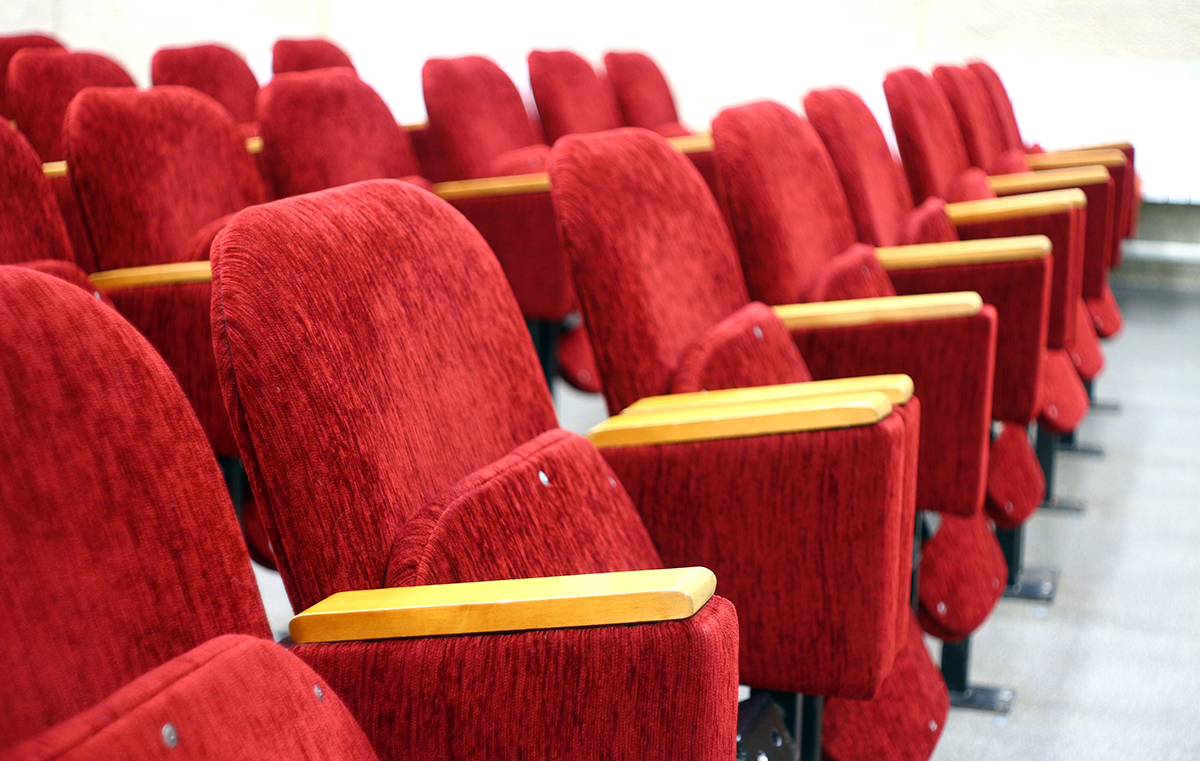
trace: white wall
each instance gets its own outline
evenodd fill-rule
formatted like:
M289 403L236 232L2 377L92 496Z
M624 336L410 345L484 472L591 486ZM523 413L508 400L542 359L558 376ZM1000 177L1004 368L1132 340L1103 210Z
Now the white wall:
M0 32L39 28L52 30L72 47L104 50L122 61L140 83L147 82L150 56L159 46L218 39L242 51L261 80L270 76L270 45L279 36L329 35L350 52L363 77L380 90L402 122L424 120L418 71L426 57L482 53L496 59L525 89L524 55L532 48L572 48L596 61L610 48L641 48L656 56L672 81L685 122L702 127L725 105L769 96L797 108L801 95L813 87L840 83L857 89L887 125L880 83L887 68L986 57L1001 71L1012 94L1024 134L1050 148L1125 138L1136 143L1147 195L1154 200L1200 203L1200 150L1195 147L1195 126L1200 120L1200 3L1195 0L846 0L835 2L747 0L735 5L681 4L650 0L610 0L602 4L567 4L559 0L533 0L390 3L371 0L207 0L198 3L146 0L5 0L0 10Z

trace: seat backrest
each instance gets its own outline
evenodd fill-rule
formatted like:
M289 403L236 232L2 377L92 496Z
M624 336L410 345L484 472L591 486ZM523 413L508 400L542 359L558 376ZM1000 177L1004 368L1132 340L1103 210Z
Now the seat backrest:
M945 94L956 116L971 164L991 174L1000 174L1017 168L1004 165L1006 146L991 98L986 88L977 75L966 67L948 66L937 66L933 72L933 77Z
M495 160L504 153L542 143L514 83L500 67L488 59L476 55L453 59L428 59L422 69L423 92L431 132L443 155L446 169L455 180L491 176Z
M343 67L356 70L348 54L335 44L325 39L315 38L313 39L280 39L273 45L273 74L278 74L297 71L305 71L323 68Z
M918 204L931 196L946 198L951 196L950 190L963 172L971 166L953 109L942 90L932 78L911 67L890 72L883 83L898 146L913 199Z
M0 264L11 264L40 259L75 260L61 213L42 168L42 162L24 136L5 121L0 121Z
M258 101L258 120L264 143L262 160L277 197L285 197L369 179L392 178L420 175L421 171L409 135L396 121L385 103L373 88L345 69L322 69L278 75L262 89Z
M1005 144L1005 148L1015 150L1024 150L1024 144L1015 115L1011 100L1003 83L995 70L984 61L974 61L968 64L968 69L974 72L988 91L994 114Z
M226 108L237 122L253 122L255 118L255 99L259 90L257 79L246 62L238 53L223 45L207 44L185 47L160 49L154 54L151 64L151 77L154 85L176 85L192 87L208 95Z
M785 304L809 300L828 263L855 242L855 230L837 172L816 131L805 120L777 102L765 101L723 110L712 123L718 195L738 248L750 298L769 304Z
M134 81L117 62L105 56L93 53L69 53L53 48L26 48L16 53L10 61L7 76L7 105L11 116L44 162L63 160L62 135L64 116L72 99L85 87L135 87Z
M10 761L85 761L91 759L184 759L200 761L233 761L246 758L303 759L329 758L350 761L375 761L377 757L368 739L337 695L311 668L280 645L254 637L228 634L205 643L147 673L89 709L62 722L11 750Z
M572 273L597 360L609 409L615 413L641 397L668 392L671 375L682 353L695 339L749 302L737 254L714 197L693 164L662 138L646 130L628 129L564 137L555 147L550 169L552 196L564 248L570 256Z
M64 49L63 45L57 40L52 37L41 34L27 34L24 35L0 36L0 117L9 118L6 102L6 82L7 68L13 55L21 49L28 47Z
M913 208L912 199L901 169L887 143L883 132L871 111L858 95L846 89L832 88L810 92L804 99L804 109L810 123L819 135L835 166L853 218L858 242L877 246L893 245L897 242L906 216Z
M300 610L339 590L381 587L395 541L412 517L451 485L556 425L554 410L515 300L495 257L478 232L445 202L406 183L377 179L250 208L233 219L214 242L214 337L223 391L243 460L270 532L280 570L295 609Z
M0 695L0 747L5 747L91 706L136 677L215 636L232 632L270 637L247 553L221 476L199 422L166 364L134 327L88 293L65 281L18 267L2 267L0 273L0 513L0 665L7 687Z
M606 53L604 60L607 76L617 101L626 126L640 127L653 130L665 124L677 123L679 119L672 92L661 70L649 56L639 52L613 52Z
M144 91L112 88L88 88L73 100L64 121L64 148L73 183L90 232L98 268L103 269L183 261L197 256L192 238L215 220L266 199L262 179L229 113L211 98L189 87L163 86Z
M623 123L611 86L585 59L572 51L532 51L528 57L528 62L531 87L547 142L552 144L562 135L603 131L620 127Z

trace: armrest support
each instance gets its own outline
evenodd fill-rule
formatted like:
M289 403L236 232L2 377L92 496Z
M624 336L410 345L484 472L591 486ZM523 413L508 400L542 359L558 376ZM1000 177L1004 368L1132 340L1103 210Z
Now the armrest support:
M874 391L885 393L892 405L907 403L912 397L914 388L912 378L903 374L856 377L765 386L682 393L642 398L622 411L620 415L639 415L657 411L674 410L761 401L791 401L823 396L851 394Z
M49 179L54 179L65 178L67 175L67 166L66 161L43 162L43 171L45 176Z
M976 292L960 292L860 299L775 306L774 310L788 329L840 327L886 322L898 322L954 318L978 314L982 307L982 299Z
M1079 167L1093 165L1108 167L1120 167L1125 166L1127 162L1125 154L1121 150L1113 148L1103 149L1080 149L1041 153L1027 154L1026 159L1031 168L1038 170Z
M1060 169L1052 169L1036 172L995 175L988 178L992 188L998 195L1006 195L1105 184L1109 181L1110 176L1108 170L1102 166L1089 165L1084 167Z
M707 152L713 151L714 143L711 133L702 133L704 134L687 135L667 138L668 142L683 154L689 154Z
M550 191L550 182L548 174L544 173L527 174L444 182L435 184L435 191L438 196L446 200L495 196L540 193Z
M1048 237L1042 235L1026 236L876 248L876 255L886 270L898 270L960 265L966 265L1043 258L1051 253L1051 243Z
M93 285L102 290L107 291L188 283L212 282L211 262L207 261L196 261L123 268L92 273L89 278Z
M351 591L334 594L295 616L289 626L292 639L299 643L353 641L569 628L655 622L688 619L700 610L715 592L716 576L704 567L653 570Z
M874 391L798 399L747 401L725 404L649 411L638 414L613 416L589 430L586 437L598 448L681 443L871 425L885 419L892 412L892 405L886 393Z
M945 212L955 226L985 223L1061 213L1074 209L1086 207L1086 194L1078 188L1065 189L996 198L946 204Z

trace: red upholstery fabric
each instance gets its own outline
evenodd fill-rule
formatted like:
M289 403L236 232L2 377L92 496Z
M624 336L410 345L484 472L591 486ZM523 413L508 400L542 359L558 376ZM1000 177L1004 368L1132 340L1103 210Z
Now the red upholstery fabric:
M332 689L305 664L278 645L253 637L231 635L215 638L149 672L90 709L63 722L12 750L6 758L16 761L79 761L104 758L145 759L187 759L223 761L248 758L341 759L348 761L373 761L377 758L367 738ZM174 745L167 745L163 732L168 723L175 733Z
M532 51L528 57L530 83L546 139L551 145L562 135L614 129L624 125L611 85L583 58L571 51Z
M895 296L896 292L889 277L876 256L874 247L856 243L829 261L822 271L812 294L813 301L828 301Z
M292 650L323 676L346 702L383 758L462 758L516 761L533 757L561 761L583 758L683 758L711 761L732 758L735 753L737 682L737 634L733 605L716 596L691 619L649 625L582 628L490 635L295 646Z
M74 256L62 217L50 187L44 176L40 159L24 136L5 121L0 123L0 264L11 264L34 259L54 259L73 262Z
M486 58L470 56L456 59L429 59L422 69L424 95L432 139L438 142L445 169L450 175L444 179L463 179L492 176L497 158L507 152L541 143L515 85L497 65Z
M607 76L617 101L625 125L654 130L665 136L672 136L688 133L679 123L679 118L669 85L657 64L648 56L639 52L622 52L615 51L605 54L604 61Z
M953 110L945 94L937 84L916 69L906 68L890 72L885 79L884 89L898 146L913 199L918 203L930 196L943 197L950 201L963 200L952 197L950 191L961 174L970 167L969 157Z
M965 67L939 66L933 70L932 76L945 94L957 118L970 162L973 166L982 168L989 174L1004 174L1030 170L1022 148L1008 145L987 89L974 72Z
M273 62L273 74L301 71L325 68L342 67L354 70L354 66L348 55L334 43L324 39L279 39L272 48Z
M103 55L92 53L67 53L59 49L26 48L13 55L8 68L6 101L10 116L28 139L43 161L57 161L65 158L62 142L63 121L69 104L76 94L85 87L135 87L133 80L117 62Z
M1123 316L1111 288L1106 281L1098 297L1087 299L1087 305L1096 331L1100 337L1107 338L1115 336L1123 328Z
M944 515L937 534L923 545L920 574L918 618L924 630L948 643L963 639L980 626L1003 594L1007 572L1006 561L987 514L982 512L970 517Z
M769 307L759 302L752 302L717 324L682 352L671 378L670 389L672 393L681 393L742 387L747 377L755 377L759 385L769 385L804 382L813 380L787 329Z
M502 153L493 161L490 174L496 176L508 176L542 172L546 171L550 152L549 146L541 144L536 144Z
M905 646L897 657L893 672L875 698L868 701L831 699L826 702L822 742L822 756L829 761L856 761L861 758L882 761L924 761L931 756L944 728L949 710L949 696L942 676L926 650L917 621L908 613L905 630Z
M82 93L73 101L64 124L64 143L72 180L87 218L99 268L106 269L208 258L204 241L216 232L211 225L225 215L264 200L265 192L253 158L247 154L230 115L213 100L190 88L164 86L141 92L130 89L96 88ZM114 303L152 342L171 366L197 412L217 454L237 454L216 380L216 366L211 349L208 284L190 284L113 292Z
M0 420L4 421L0 458L0 547L5 583L0 586L0 669L7 685L0 703L0 747L6 747L97 703L125 683L216 635L238 632L265 637L270 633L222 477L203 441L201 430L166 365L127 322L77 287L34 271L0 267Z
M370 86L345 68L299 72L279 75L263 88L258 101L258 118L264 143L262 158L277 197L286 197L368 179L401 178L420 174L421 170L407 132L399 125L382 99Z
M164 48L155 52L151 62L151 76L154 86L178 85L191 87L207 94L223 106L238 123L249 123L255 121L255 99L259 90L257 79L245 61L238 53L222 45L208 44L178 48Z
M63 49L63 45L57 40L47 35L34 33L22 35L0 36L0 116L9 118L6 102L6 87L7 69L12 56L21 49L31 47Z
M1045 357L1039 404L1039 423L1060 434L1065 434L1074 430L1086 415L1090 406L1087 392L1067 351L1062 349L1049 349Z
M945 201L941 198L931 197L905 215L896 245L911 245L955 241L959 239L957 230L947 214Z
M575 388L590 393L602 393L600 377L585 326L581 324L577 328L566 330L560 338L558 346L558 358L560 375Z
M994 116L1006 148L1026 150L1026 146L1023 141L1007 91L999 77L991 66L981 61L969 63L968 69L975 73L989 94Z
M991 199L997 197L989 182L987 173L980 169L973 167L964 170L944 192L946 200L953 203L984 199Z
M1099 338L1096 332L1086 302L1080 298L1076 303L1077 314L1075 322L1075 335L1067 348L1073 363L1082 378L1086 381L1094 379L1104 367L1105 361Z
M41 259L16 263L12 266L21 267L53 276L71 283L79 287L109 306L113 306L111 299L97 291L90 281L87 274L76 265L68 261L57 259Z
M1013 529L1021 525L1042 502L1046 487L1044 475L1028 437L1027 427L1010 423L1004 425L1003 432L991 442L987 497L985 503L988 515L1000 528Z

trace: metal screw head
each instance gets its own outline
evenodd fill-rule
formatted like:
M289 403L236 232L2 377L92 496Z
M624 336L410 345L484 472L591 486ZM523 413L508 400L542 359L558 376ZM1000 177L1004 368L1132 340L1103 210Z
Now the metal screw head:
M928 725L931 732L936 731L938 727L937 721L930 720Z
M102 300L102 297L100 292L98 291L94 291L94 297L98 300Z
M757 340L762 340L764 336L763 332L760 326L756 325L753 328L753 332Z
M548 486L549 484L549 479L547 474L543 471L539 469L538 474L539 479L543 485Z
M1055 418L1057 417L1058 413L1056 405L1050 404L1047 409L1047 413L1048 413L1050 417Z
M861 267L862 274L867 275L869 275L870 271L867 265L864 263Z
M765 752L759 749L756 756L757 761L769 761L769 759Z
M610 484L610 485L614 487L617 486L617 482L615 478L611 476L607 478Z
M323 691L319 685L314 685L313 691L317 699L322 702L324 698Z
M1004 507L1006 513L1012 513L1014 508L1012 501L1006 501Z
M936 607L939 614L945 614L947 607L944 602L938 602Z
M168 748L175 748L178 742L178 734L173 724L167 723L162 728L161 732L163 741Z
M783 743L782 737L780 735L776 730L772 729L770 732L770 737L772 744L776 747L781 747Z
M993 578L992 583L993 588L995 589L999 588L1000 584L1000 580L997 578Z

